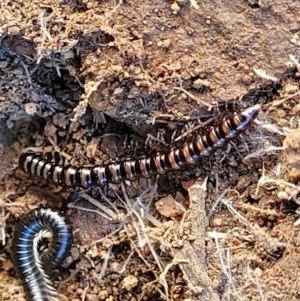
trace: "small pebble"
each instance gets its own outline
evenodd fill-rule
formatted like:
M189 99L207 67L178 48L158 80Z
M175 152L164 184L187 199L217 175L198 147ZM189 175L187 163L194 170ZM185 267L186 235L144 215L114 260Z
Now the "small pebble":
M24 105L25 110L28 115L34 115L36 113L37 109L35 103L31 102Z
M132 290L133 288L137 286L138 282L138 281L137 277L133 276L128 276L124 278L121 284L121 286L122 288L127 290L128 291Z
M86 298L85 300L90 301L99 301L99 299L97 295L93 294L88 294L87 293Z
M106 290L101 290L98 294L99 299L101 300L105 300L108 296L108 291Z

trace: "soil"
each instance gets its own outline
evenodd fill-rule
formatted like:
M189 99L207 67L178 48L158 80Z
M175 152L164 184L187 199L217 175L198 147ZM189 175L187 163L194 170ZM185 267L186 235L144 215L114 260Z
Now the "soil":
M11 1L3 0L0 4L0 179L0 300L25 300L25 294L13 268L10 248L15 225L26 212L37 207L52 208L61 212L73 226L74 238L70 255L52 276L61 300L87 301L140 300L298 300L300 296L300 263L299 206L300 154L299 55L300 35L299 26L300 2L292 0L281 1L153 0L115 0ZM25 174L18 167L18 155L25 147L35 147L35 152L43 152L47 146L54 160L79 166L147 155L182 144L232 112L258 103L263 106L254 126L210 157L204 157L197 165L159 177L87 189L67 189Z

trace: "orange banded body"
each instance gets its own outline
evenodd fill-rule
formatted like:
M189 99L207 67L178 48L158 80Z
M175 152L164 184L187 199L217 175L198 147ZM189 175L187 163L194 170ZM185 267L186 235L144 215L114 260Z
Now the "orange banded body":
M168 152L163 154L158 153L152 156L109 163L105 165L96 165L88 167L74 167L69 165L65 166L54 163L31 152L26 152L21 154L19 160L19 166L25 172L37 176L46 180L50 180L57 184L69 187L80 187L87 188L93 185L103 186L110 183L119 183L126 180L134 180L140 177L150 177L157 174L164 174L168 172L181 169L186 165L192 165L197 163L201 156L208 156L217 150L225 146L226 144L248 128L256 117L261 109L260 105L256 105L239 112L235 112L231 115L221 120L219 124L210 128L206 134L196 136L194 140L188 143L183 144L181 147L172 149Z

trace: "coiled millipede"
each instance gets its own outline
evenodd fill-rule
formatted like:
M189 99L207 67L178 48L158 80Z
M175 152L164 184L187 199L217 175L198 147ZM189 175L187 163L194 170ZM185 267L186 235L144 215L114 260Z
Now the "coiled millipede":
M34 209L25 215L21 220L15 229L14 236L12 243L12 258L15 269L24 287L28 300L33 301L59 301L56 297L57 293L52 286L49 275L64 259L70 251L72 236L71 228L59 214L49 209ZM39 255L39 243L46 238L49 242L48 248Z
M239 112L235 112L230 116L223 118L218 125L211 127L206 134L196 136L192 142L185 143L179 148L175 148L166 153L140 158L134 160L130 159L104 165L96 165L89 167L74 167L69 165L65 166L54 163L32 152L22 152L19 158L19 167L25 172L52 181L57 184L73 188L79 187L87 188L93 185L102 186L111 183L119 183L126 180L134 180L140 177L150 177L157 174L164 174L170 171L180 170L187 165L194 165L199 161L201 156L208 156L225 145L249 127L256 117L261 109L261 105L255 105ZM34 210L27 214L20 222L16 230L13 241L12 252L14 265L27 293L29 300L38 301L55 300L55 292L45 270L43 270L43 265L51 263L50 269L57 265L69 251L71 235L70 229L59 215L49 210ZM39 256L38 251L38 242L44 235L49 236L51 232L53 236L52 242L47 253Z

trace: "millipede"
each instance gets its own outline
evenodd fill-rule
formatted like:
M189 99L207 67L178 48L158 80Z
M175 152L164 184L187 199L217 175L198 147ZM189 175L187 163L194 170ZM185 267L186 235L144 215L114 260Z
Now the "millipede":
M235 112L230 116L226 117L217 125L210 128L205 134L196 136L194 140L188 143L184 143L181 147L172 149L168 152L163 154L159 153L148 157L141 157L134 160L128 159L118 162L111 162L105 165L98 165L78 167L56 164L32 152L22 152L19 158L19 167L26 173L40 177L46 180L50 180L57 184L73 188L79 187L88 188L93 185L103 186L112 183L119 183L127 180L131 181L141 177L147 178L157 174L161 175L171 171L179 170L188 165L194 165L199 161L201 156L209 156L217 150L223 147L230 141L235 138L249 127L260 111L261 105L255 105L239 112Z
M118 162L112 162L105 165L98 165L79 167L57 164L32 151L24 151L19 158L19 167L25 172L67 187L74 188L78 187L85 188L92 186L102 186L112 183L119 183L126 180L132 181L140 177L150 177L157 174L161 175L171 171L179 170L188 165L194 165L200 160L201 156L209 156L235 138L249 127L257 116L261 108L261 105L255 105L239 112L235 112L229 116L222 119L219 124L212 126L204 135L198 135L190 142L185 142L181 147L172 149L168 152L162 154L158 153L154 155L133 160L129 159ZM12 244L12 259L17 273L22 282L29 301L57 301L55 290L52 286L49 273L62 261L69 251L72 237L71 229L60 215L48 209L32 210L22 218L16 228ZM44 238L51 238L48 250L39 254L39 242Z
M17 274L21 280L28 300L33 301L58 301L56 290L53 287L50 278L51 273L64 259L70 251L72 236L71 228L59 214L49 209L34 209L25 215L20 221L15 230L12 245L12 260ZM40 254L38 250L40 242L45 239L49 241L49 247Z

